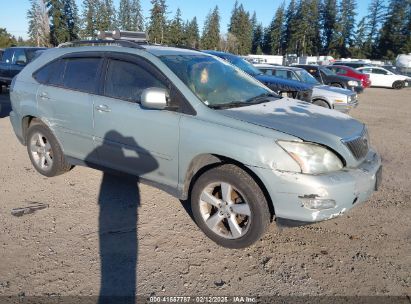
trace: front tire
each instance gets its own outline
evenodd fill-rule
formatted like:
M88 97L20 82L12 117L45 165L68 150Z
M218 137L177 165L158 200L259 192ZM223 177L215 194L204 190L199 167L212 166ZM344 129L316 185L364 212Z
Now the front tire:
M48 177L57 176L70 170L71 166L66 161L61 148L57 140L48 127L40 123L36 122L30 126L27 133L27 150L31 161L35 169L41 174Z
M339 88L344 88L344 86L339 83L332 83L331 86Z
M312 103L315 105L326 108L330 109L330 107L328 103L326 101L322 100L316 100Z
M202 174L194 184L191 194L191 206L195 222L204 233L212 240L223 247L232 248L245 248L258 241L266 230L270 222L270 212L267 201L261 189L252 177L242 169L232 164L227 164L211 169Z
M403 81L395 81L392 86L392 88L397 90L401 89L405 87L405 82Z

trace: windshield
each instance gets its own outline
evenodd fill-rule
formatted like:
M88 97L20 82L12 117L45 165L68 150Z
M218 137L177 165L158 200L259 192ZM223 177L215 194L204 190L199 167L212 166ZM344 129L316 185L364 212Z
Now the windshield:
M333 71L327 68L323 67L321 69L321 73L322 71L325 75L330 76L336 75Z
M305 70L303 69L298 69L300 70L295 70L295 72L299 78L302 82L311 84L316 85L320 85L320 82L319 82L310 74Z
M255 67L250 63L243 59L239 57L231 57L226 59L228 60L228 61L248 74L252 76L260 75L263 74L262 72Z
M265 96L264 102L267 101L267 96L275 96L273 92L254 79L225 61L206 55L167 55L159 57L191 90L202 102L211 107L224 105L241 106L245 106L253 103L253 104L263 102L259 99Z

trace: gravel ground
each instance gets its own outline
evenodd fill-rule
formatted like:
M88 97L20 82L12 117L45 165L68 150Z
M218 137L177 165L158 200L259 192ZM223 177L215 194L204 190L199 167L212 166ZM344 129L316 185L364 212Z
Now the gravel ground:
M368 124L372 143L383 156L384 180L380 191L374 194L368 202L355 208L342 217L308 226L281 230L273 223L264 238L253 246L244 250L230 250L219 247L207 239L195 225L181 202L161 191L124 178L105 175L104 184L109 185L100 192L104 173L89 168L77 167L67 174L54 178L46 178L37 174L31 165L26 150L16 139L8 118L9 103L7 94L1 94L0 133L0 295L98 295L101 289L107 291L115 287L119 294L135 290L138 295L317 295L411 295L411 209L410 205L411 193L411 89L396 90L371 88L360 96L360 106L350 114ZM31 201L49 204L48 208L20 217L11 216L11 209L29 205ZM107 218L116 219L117 225L107 226Z

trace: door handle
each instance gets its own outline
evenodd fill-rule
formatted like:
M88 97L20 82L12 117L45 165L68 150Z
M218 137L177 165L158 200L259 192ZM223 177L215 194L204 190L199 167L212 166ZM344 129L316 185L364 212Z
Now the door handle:
M95 107L96 110L100 112L111 112L111 109L106 105L99 105Z
M50 98L46 92L43 92L40 94L40 98L44 100L50 100Z

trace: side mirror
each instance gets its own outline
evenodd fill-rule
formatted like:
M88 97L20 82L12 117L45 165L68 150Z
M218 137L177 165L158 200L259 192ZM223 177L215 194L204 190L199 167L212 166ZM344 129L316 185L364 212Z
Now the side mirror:
M21 66L26 65L26 61L16 61L17 66L18 65L23 65Z
M151 109L156 109L160 110L165 109L168 105L169 94L167 90L165 89L153 87L151 88L144 89L141 96L141 104L144 108Z

